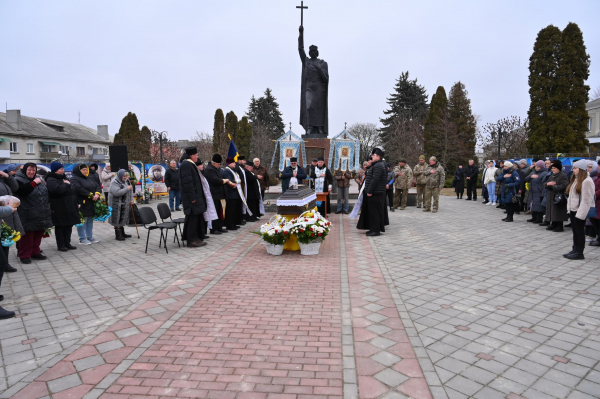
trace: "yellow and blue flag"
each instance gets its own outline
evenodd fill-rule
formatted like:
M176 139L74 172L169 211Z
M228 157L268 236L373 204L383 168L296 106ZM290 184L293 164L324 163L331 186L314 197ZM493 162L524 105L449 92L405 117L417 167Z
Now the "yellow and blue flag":
M227 155L228 158L231 157L237 162L238 161L238 157L239 155L236 147L230 135L228 135L229 139L230 139L230 143Z

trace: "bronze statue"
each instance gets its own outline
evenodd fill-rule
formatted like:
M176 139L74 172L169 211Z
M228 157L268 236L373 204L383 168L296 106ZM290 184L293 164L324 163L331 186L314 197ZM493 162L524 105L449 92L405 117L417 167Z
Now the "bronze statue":
M327 63L323 60L317 58L319 54L317 46L311 45L309 48L309 54L310 58L307 58L304 48L303 26L299 27L299 52L302 64L301 102L300 123L308 135L319 135L326 139L328 132L328 84L329 80L328 67Z

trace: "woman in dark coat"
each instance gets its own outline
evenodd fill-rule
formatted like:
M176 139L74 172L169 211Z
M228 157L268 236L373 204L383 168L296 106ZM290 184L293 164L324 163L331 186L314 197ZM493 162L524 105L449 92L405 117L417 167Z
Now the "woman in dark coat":
M13 196L13 194L18 188L18 184L14 176L18 167L15 163L7 167L7 169L0 173L0 196ZM19 232L22 236L26 233L21 223L18 212L13 212L12 214L1 219L14 230ZM11 266L7 261L4 272L15 272L18 270ZM2 249L7 260L9 259L9 255L10 247L4 247L3 245Z
M25 232L19 241L18 255L22 263L27 264L31 264L31 259L43 260L47 258L41 253L40 246L43 235L45 230L52 227L52 221L47 188L46 184L37 174L37 166L33 163L26 163L23 168L16 173L15 177L19 186L14 195L21 200L21 204L18 208L19 216Z
M457 196L457 199L461 199L464 193L465 185L464 186L465 180L465 171L463 167L463 164L459 164L458 167L455 172L454 176L453 185L455 188L455 192Z
M548 173L544 161L536 161L535 167L535 171L527 176L525 180L526 182L530 183L529 197L532 214L532 218L527 220L527 222L539 223L543 223L543 216L546 210L546 206L543 202L546 189L543 186L544 180Z
M59 251L63 252L76 249L71 243L72 227L80 223L79 211L75 189L70 183L65 174L63 164L59 162L51 162L51 172L46 175L46 183L48 191L52 220L55 227L55 235L57 246Z
M507 213L507 217L501 220L508 222L513 222L513 215L517 208L517 204L512 202L513 198L517 196L517 192L521 184L520 177L514 166L510 161L505 161L501 174L497 177L497 182L503 185L501 196L499 198L505 206Z
M112 213L109 222L115 228L115 240L122 241L132 236L130 235L126 235L124 231L124 227L128 222L130 211L129 213L130 208L133 203L133 196L132 192L133 188L128 179L129 175L127 171L122 169L117 172L117 177L112 180L110 185L108 197L108 206L112 208Z
M100 198L100 193L101 189L98 185L95 180L89 178L89 170L86 164L78 164L73 167L73 174L71 178L71 183L76 191L78 204L80 205L79 211L81 212L85 222L83 226L77 227L77 231L79 236L80 244L85 245L89 245L100 241L93 237L93 224L95 212L94 206L94 202Z
M88 178L94 180L97 185L102 189L102 185L99 170L98 164L96 163L91 163L89 166L89 173Z
M554 160L551 164L551 172L544 186L547 190L546 201L546 207L545 222L540 225L547 225L547 230L558 232L564 231L563 222L569 220L569 216L567 212L567 203L560 205L554 203L555 197L559 194L564 194L569 183L567 176L562 170L562 164L560 160Z

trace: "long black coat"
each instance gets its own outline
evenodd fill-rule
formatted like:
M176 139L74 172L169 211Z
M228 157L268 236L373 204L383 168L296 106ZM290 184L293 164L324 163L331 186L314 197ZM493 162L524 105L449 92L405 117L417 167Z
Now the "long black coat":
M225 189L226 199L237 199L241 200L239 193L237 188L234 188L228 185L226 185ZM228 179L229 179L230 182L235 183L236 181L235 176L233 171L228 168L227 168L223 170L222 174L223 178Z
M530 194L531 208L532 212L545 212L546 207L542 205L543 198L545 193L545 189L543 185L543 181L548 173L547 169L544 167L538 171L534 171L534 172L527 176L525 180L530 183ZM536 178L532 178L535 174Z
M247 185L247 200L260 200L260 192L259 188L258 179L252 172L245 170L245 173Z
M6 195L13 196L13 193L17 191L19 187L18 183L14 176L10 175L6 178L0 177L0 196L4 196ZM9 216L3 217L2 219L8 226L24 235L25 231L21 222L18 212L14 212Z
M98 187L102 188L101 177L100 179L99 169L98 165L95 163L91 163L89 166L89 173L88 178L92 179L98 186ZM96 169L92 170L92 168L93 167Z
M63 182L68 178L63 174L57 174L51 172L47 174L46 181L53 224L56 226L73 226L80 223L79 212L77 200L77 195L74 187L70 184Z
M377 161L372 163L371 167L367 170L366 174L365 183L366 184L365 189L366 194L386 194L387 176L387 171L385 166L382 161Z
M92 197L97 193L101 193L101 189L96 180L83 175L80 168L86 164L78 164L73 167L73 173L70 181L77 194L77 201L80 206L79 210L85 218L86 217L95 216L94 201L90 197L90 193Z
M194 162L188 161L190 155L184 154L181 159L181 165L179 169L180 173L181 202L183 206L185 215L200 215L207 211L207 206L204 194L203 188L198 169Z
M204 169L204 175L209 184L212 198L213 198L213 201L224 199L226 198L225 193L225 188L223 184L223 180L224 178L221 172L221 169L216 167L209 163Z
M569 221L569 216L567 212L567 204L561 205L554 205L554 199L555 195L561 193L565 193L569 183L567 176L562 170L559 173L555 175L550 172L548 179L544 185L547 190L546 199L546 209L545 220L552 222ZM556 185L547 186L547 183L551 182L556 181Z
M466 177L464 168L457 168L454 175L453 185L455 188L455 192L461 194L463 194L465 189L465 179Z
M19 187L14 195L20 199L21 203L18 209L19 216L25 232L36 231L41 231L52 227L52 221L50 208L49 204L47 187L44 181L37 185L32 185L33 180L37 177L40 177L36 175L33 179L28 178L23 170L19 170L15 176L19 185Z

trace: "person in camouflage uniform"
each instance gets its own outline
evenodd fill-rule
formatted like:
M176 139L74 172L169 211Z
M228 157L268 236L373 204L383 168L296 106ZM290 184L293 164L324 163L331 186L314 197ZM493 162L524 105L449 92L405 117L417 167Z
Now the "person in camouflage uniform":
M416 179L417 197L417 208L421 208L424 203L425 188L426 182L426 176L425 172L428 167L425 162L425 156L421 155L419 158L419 163L412 169L413 175Z
M400 159L397 166L393 168L394 176L394 186L396 190L394 194L393 208L396 209L400 206L400 210L404 210L406 207L408 191L412 184L413 174L412 170L407 164L405 159Z
M432 212L435 213L438 211L440 189L444 187L445 181L445 171L434 156L429 159L429 164L424 172L426 176L425 199L424 212L430 212L432 196L433 198L433 208Z

